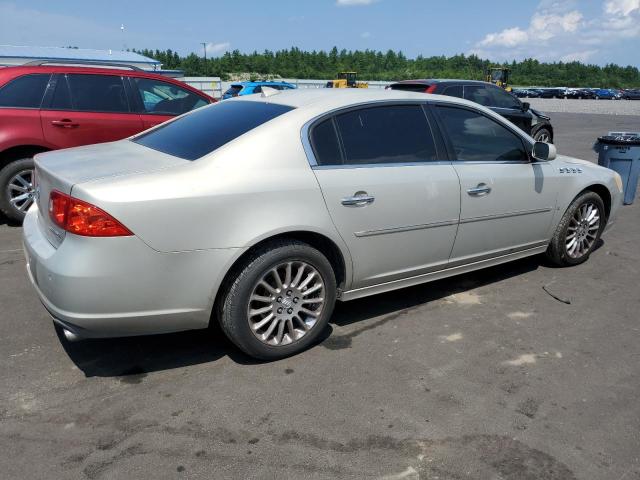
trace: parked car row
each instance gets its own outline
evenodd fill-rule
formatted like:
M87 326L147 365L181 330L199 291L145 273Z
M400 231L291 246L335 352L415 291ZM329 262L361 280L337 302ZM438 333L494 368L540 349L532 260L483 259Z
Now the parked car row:
M511 91L519 98L548 98L571 99L603 99L618 100L622 99L631 100L640 100L640 89L627 89L623 90L613 89L591 88L572 88L558 87L556 88L515 88Z
M79 66L62 66L29 65L2 69L0 73L0 128L4 134L0 137L0 211L13 221L21 221L36 197L33 174L33 155L46 151L118 140L155 126L172 118L215 101L212 97L179 81L133 68L99 68L95 65ZM468 99L492 109L507 118L537 141L553 143L553 128L548 117L504 90L485 82L426 80L397 82L389 87L394 90L424 91ZM222 99L261 93L265 86L278 91L296 89L294 84L273 81L236 82L223 94Z

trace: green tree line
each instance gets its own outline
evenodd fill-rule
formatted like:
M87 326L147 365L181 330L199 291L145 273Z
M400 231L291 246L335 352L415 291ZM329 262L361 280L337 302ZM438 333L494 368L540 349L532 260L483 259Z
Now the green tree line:
M206 59L194 53L182 57L172 50L133 50L138 53L159 60L165 69L181 69L188 76L219 76L226 80L231 74L245 72L260 76L279 76L285 78L298 78L327 79L334 78L339 71L353 70L358 72L359 78L369 80L398 80L420 78L447 78L484 79L487 68L496 64L474 55L435 56L425 57L421 55L411 59L399 51L349 50L334 48L328 52L322 51L305 51L294 47L285 50L245 53L235 50L216 57ZM577 62L561 62L545 63L531 58L518 62L500 64L511 68L511 81L512 85L533 86L608 87L623 88L640 87L640 73L637 67L629 66L624 67L613 64L602 66Z

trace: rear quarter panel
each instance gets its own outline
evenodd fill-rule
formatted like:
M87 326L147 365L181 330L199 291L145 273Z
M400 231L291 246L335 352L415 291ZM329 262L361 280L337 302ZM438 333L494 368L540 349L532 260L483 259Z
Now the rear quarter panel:
M348 271L351 264L348 249L336 231L326 208L320 189L309 165L300 140L299 128L288 121L274 120L273 124L260 127L221 148L209 157L162 171L111 179L97 180L75 185L72 195L98 205L118 219L153 249L164 252L228 248L247 248L269 237L290 231L307 231L321 234L332 240L342 251Z

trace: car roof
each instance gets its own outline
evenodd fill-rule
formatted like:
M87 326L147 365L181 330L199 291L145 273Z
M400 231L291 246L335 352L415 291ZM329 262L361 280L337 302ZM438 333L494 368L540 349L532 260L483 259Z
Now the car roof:
M490 83L482 81L475 80L457 79L415 79L413 80L406 80L393 83L392 85L423 85L428 86L439 83L445 83L468 84L473 84L494 85Z
M321 107L320 109L327 111L340 108L381 101L400 101L413 100L421 102L428 100L435 100L471 106L475 108L479 108L479 104L455 97L387 89L339 89L309 88L280 91L275 94L267 96L263 94L237 97L229 101L251 101L286 105L299 109L307 107Z
M151 71L141 70L133 70L125 66L122 68L102 66L84 66L60 64L61 65L34 65L12 66L0 68L0 84L4 83L3 80L9 80L22 75L42 73L67 73L116 74L141 78L158 79L190 90L208 98L212 97L201 91L192 87L184 82Z
M234 87L235 85L242 86L252 86L275 85L293 85L288 82L282 81L246 81L244 82L237 82L232 84Z

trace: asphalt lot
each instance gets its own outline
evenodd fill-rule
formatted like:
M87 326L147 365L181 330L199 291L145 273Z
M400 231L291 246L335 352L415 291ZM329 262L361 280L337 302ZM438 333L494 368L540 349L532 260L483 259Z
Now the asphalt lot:
M216 332L193 332L161 336L73 343L61 342L27 281L20 245L20 228L0 224L0 303L3 334L0 339L0 479L105 479L330 478L560 480L583 479L640 479L640 253L640 203L623 208L615 228L587 263L571 269L552 269L534 258L422 286L339 305L323 343L296 357L273 363L257 363L240 354ZM595 160L591 147L595 137L610 130L639 128L640 117L553 114L559 152ZM542 286L569 303L555 300Z

